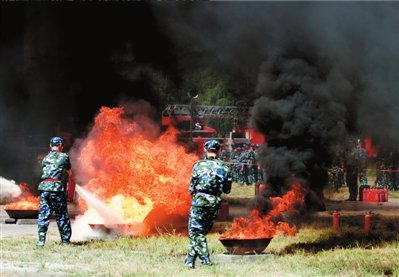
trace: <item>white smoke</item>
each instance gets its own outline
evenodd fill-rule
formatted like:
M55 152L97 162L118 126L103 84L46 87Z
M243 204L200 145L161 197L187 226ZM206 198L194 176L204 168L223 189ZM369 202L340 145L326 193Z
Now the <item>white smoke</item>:
M11 201L15 198L20 196L22 194L22 190L14 180L10 180L6 179L5 178L0 176L0 203L6 203Z

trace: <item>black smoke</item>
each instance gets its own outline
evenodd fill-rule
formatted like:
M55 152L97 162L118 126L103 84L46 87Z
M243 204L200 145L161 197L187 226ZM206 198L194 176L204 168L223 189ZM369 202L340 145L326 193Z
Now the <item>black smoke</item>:
M0 125L2 137L0 150L4 158L0 162L0 175L23 182L12 175L21 173L20 161L26 159L26 150L19 147L22 134L44 134L37 144L46 146L48 137L60 130L75 130L74 138L80 136L101 106L116 106L121 99L143 99L160 109L172 99L180 82L188 72L208 67L229 77L229 93L252 104L250 124L265 134L268 142L262 149L260 160L267 171L268 195L281 195L292 177L298 178L314 192L315 198L321 198L320 193L326 182L326 169L335 154L336 145L344 142L348 136L370 136L377 147L397 145L398 139L399 35L398 2L386 1L333 2L329 1L311 2L268 1L234 2L150 2L62 3L1 3L0 88ZM175 85L166 91L162 82L167 76Z
M297 179L309 189L307 197L308 208L323 209L323 189L327 183L327 168L337 154L337 149L346 142L349 137L370 137L377 147L387 146L392 147L398 144L399 80L399 35L399 2L325 2L231 2L173 6L165 13L165 6L157 13L169 23L165 27L188 59L182 59L188 69L190 65L199 66L205 62L231 73L232 82L244 76L252 83L252 90L240 91L244 95L251 94L254 100L249 124L266 135L267 142L260 151L260 162L267 172L267 196L283 195L292 180ZM196 62L200 56L201 63Z
M349 137L371 137L376 143L393 146L398 143L398 129L393 127L398 123L398 118L392 114L398 112L398 56L394 54L393 49L399 49L398 22L398 18L392 15L398 11L398 4L385 5L357 3L337 5L319 3L315 5L304 5L298 9L296 15L307 19L302 22L296 22L301 36L289 36L280 41L279 49L269 53L267 60L263 62L260 68L256 90L260 97L256 100L252 110L252 124L268 136L268 141L262 150L260 161L267 170L267 188L266 195L278 195L285 191L291 176L300 178L302 183L310 189L307 200L308 208L322 209L322 191L328 181L327 170L334 158L341 153L336 151L339 146L345 144ZM378 19L382 13L388 19L382 22Z
M149 4L143 2L132 5L125 3L96 3L2 2L0 6L0 149L2 156L0 163L0 175L18 182L26 182L35 187L38 180L40 156L47 153L50 136L58 135L66 138L68 149L75 139L84 136L95 115L102 106L115 107L124 99L132 101L142 99L151 103L156 109L161 110L164 105L163 95L159 95L157 88L161 86L160 80L168 78L175 79L173 75L175 60L167 38L158 31L157 24Z

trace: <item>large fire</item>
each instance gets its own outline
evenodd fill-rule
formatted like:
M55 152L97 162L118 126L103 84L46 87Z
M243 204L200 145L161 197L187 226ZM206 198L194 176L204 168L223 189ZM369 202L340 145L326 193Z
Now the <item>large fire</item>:
M21 196L17 198L15 202L9 203L4 206L5 211L6 210L38 210L39 204L39 197L32 195L29 190L28 186L24 183L20 183L19 186L22 192Z
M176 143L177 130L171 128L158 137L155 130L159 128L147 118L135 118L128 114L125 108L114 108L102 107L95 119L94 125L87 138L81 144L77 152L77 158L72 165L79 183L83 184L84 189L92 193L111 209L113 213L118 215L118 219L113 219L116 223L135 224L156 225L158 221L164 221L177 215L187 218L191 198L188 192L188 183L193 163L199 158L195 155L187 153L184 147ZM79 204L88 223L113 223L111 219L106 219L88 203L80 198ZM136 229L133 234L140 235L137 229Z
M295 225L291 226L286 222L278 220L282 213L289 211L295 211L295 205L304 201L304 195L301 191L301 185L298 183L293 183L291 190L286 193L283 197L274 197L270 198L273 204L273 208L265 215L263 217L259 215L259 211L255 209L251 211L251 215L248 219L243 217L234 219L231 229L220 237L220 239L249 239L268 238L272 238L279 234L295 235L297 229Z

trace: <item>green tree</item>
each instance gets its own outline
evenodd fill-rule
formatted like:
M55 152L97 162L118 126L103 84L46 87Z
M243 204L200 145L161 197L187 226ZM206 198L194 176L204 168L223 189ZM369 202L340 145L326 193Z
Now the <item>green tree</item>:
M230 96L227 84L229 79L221 73L217 73L211 69L204 69L193 72L187 76L185 84L183 88L187 90L188 102L195 106L195 105L218 106L232 106L236 100ZM234 126L234 118L206 118L203 122L207 125L218 130L219 134L224 137L231 131ZM196 99L192 97L197 96Z

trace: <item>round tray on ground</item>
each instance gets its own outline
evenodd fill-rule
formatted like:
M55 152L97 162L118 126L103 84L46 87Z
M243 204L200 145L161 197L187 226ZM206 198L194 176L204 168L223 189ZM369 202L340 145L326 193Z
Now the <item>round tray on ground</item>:
M254 254L259 254L263 252L269 244L272 238L266 238L244 239L246 238L240 239L221 239L223 238L219 239L223 245L227 250L229 254L241 255Z
M6 210L5 208L5 211L8 215L10 218L21 219L34 219L38 217L38 210Z

